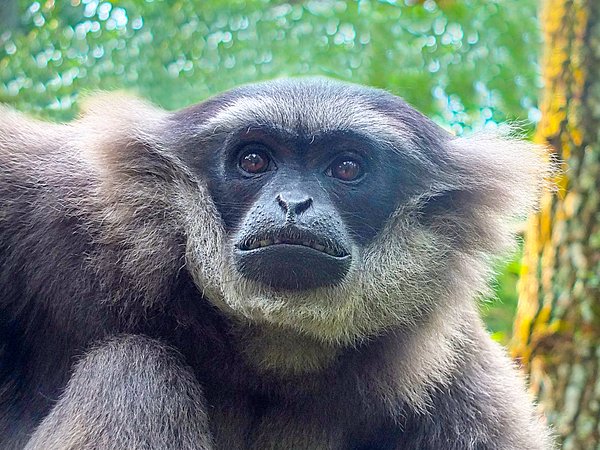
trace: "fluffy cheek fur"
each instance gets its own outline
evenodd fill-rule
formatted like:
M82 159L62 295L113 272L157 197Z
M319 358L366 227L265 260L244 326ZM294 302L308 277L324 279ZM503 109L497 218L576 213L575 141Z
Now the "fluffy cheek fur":
M239 276L230 260L232 253L230 243L214 220L202 220L199 211L190 215L187 254L187 262L199 287L213 302L227 313L258 323L263 323L290 328L324 342L336 344L350 344L388 328L399 325L411 326L421 316L436 307L441 308L445 300L444 291L448 291L450 279L439 279L439 273L452 273L452 267L442 267L448 259L444 254L444 245L437 236L399 212L379 238L363 251L353 248L353 266L341 285L298 292L280 292ZM462 286L482 286L477 281L465 275Z
M196 230L195 236L188 241L188 264L192 267L196 282L215 304L230 313L255 322L287 327L327 343L340 344L352 344L363 338L400 325L411 327L422 316L448 302L449 291L466 290L472 291L483 285L476 275L470 277L463 272L462 287L450 287L452 272L459 268L445 267L447 259L439 238L414 222L412 227L395 220L385 231L380 238L364 251L353 250L353 266L341 285L298 292L279 292L240 276L230 262L231 248L227 240L220 236L221 247L197 244L208 240L200 235L213 232L204 227ZM439 273L446 273L446 279L439 279ZM468 292L462 292L465 298L469 297Z

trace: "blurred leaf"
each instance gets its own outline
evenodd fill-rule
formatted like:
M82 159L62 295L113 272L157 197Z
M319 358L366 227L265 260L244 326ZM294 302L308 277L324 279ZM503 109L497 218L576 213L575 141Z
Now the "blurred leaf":
M20 1L20 27L0 31L0 99L25 110L36 110L57 119L73 117L77 97L84 91L124 88L136 91L165 107L178 108L239 84L289 75L324 75L383 88L403 96L426 114L457 132L508 119L537 118L536 107L538 84L537 53L540 39L535 12L535 0L389 1L360 0L356 1L317 0L285 2L261 0L197 0L193 1L129 0L120 1L74 0L60 2L49 0L43 2Z

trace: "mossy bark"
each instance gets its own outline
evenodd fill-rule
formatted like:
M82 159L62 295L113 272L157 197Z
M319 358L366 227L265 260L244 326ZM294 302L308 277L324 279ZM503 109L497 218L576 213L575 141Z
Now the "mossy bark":
M514 355L522 361L529 374L532 388L561 441L564 449L600 449L600 0L542 0L541 20L545 39L545 48L542 66L544 83L541 106L542 118L536 133L536 141L549 145L563 162L563 171L557 180L558 193L544 195L540 212L531 219L527 229L520 287L520 297L512 345Z

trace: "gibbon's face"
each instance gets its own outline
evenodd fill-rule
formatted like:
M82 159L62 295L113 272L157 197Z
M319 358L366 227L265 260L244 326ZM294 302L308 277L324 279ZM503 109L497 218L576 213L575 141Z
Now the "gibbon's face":
M456 139L397 97L380 90L322 79L291 79L240 87L170 115L166 144L200 183L199 190L183 208L187 228L186 265L203 295L224 311L252 320L292 328L328 341L347 342L402 324L412 326L420 316L462 298L469 298L485 286L489 256L507 247L510 240L507 218L530 207L541 176L539 158L526 144L501 137Z
M231 244L231 262L242 277L276 290L299 291L340 284L348 274L353 262L381 231L401 200L411 193L410 175L404 170L401 152L395 151L386 140L361 126L361 122L382 122L385 116L369 110L375 105L366 105L357 87L344 86L357 92L329 92L331 86L321 80L299 80L250 86L226 94L214 104L216 114L209 118L216 139L209 143L210 152L192 156L193 163L203 172L213 201L222 219ZM205 104L198 108L212 109ZM353 111L342 111L351 106Z

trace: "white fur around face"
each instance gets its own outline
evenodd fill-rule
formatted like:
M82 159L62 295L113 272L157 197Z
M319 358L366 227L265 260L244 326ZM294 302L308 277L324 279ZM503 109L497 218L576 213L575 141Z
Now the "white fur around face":
M462 298L473 296L484 283L477 273L465 274L463 283L454 287L443 279L436 279L435 274L442 272L451 274L454 270L445 266L443 242L415 223L407 223L405 218L392 222L375 242L362 252L357 248L352 249L353 264L348 274L341 284L304 291L281 292L240 276L231 262L232 245L219 229L198 223L188 241L188 264L196 269L194 274L199 285L217 305L252 322L286 327L330 343L349 344L399 325L411 327L420 316L449 301L459 290ZM219 242L221 246L201 244Z

